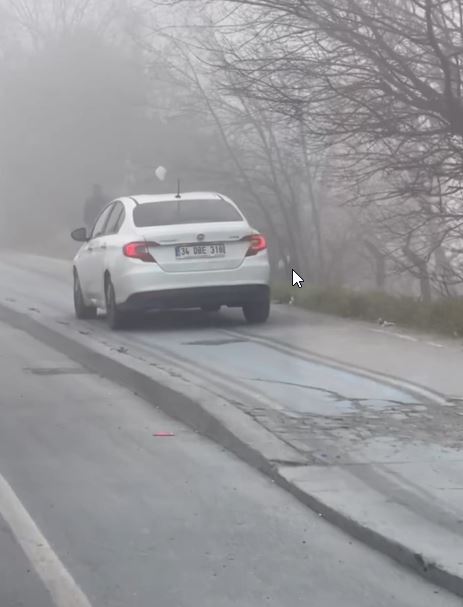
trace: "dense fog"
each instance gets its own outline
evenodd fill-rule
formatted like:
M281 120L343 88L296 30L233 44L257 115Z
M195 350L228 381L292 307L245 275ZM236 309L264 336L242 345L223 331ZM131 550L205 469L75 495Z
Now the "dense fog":
M312 283L404 292L428 298L458 293L461 285L461 183L463 106L461 96L462 19L458 1L419 3L412 0L380 6L372 0L304 2L268 1L255 2L115 0L0 0L0 227L3 245L53 254L74 251L68 231L82 224L83 206L94 184L100 184L108 199L125 194L171 192L179 180L185 190L217 190L235 198L255 226L268 234L274 272L287 272L293 265ZM164 180L155 175L160 165L167 170Z

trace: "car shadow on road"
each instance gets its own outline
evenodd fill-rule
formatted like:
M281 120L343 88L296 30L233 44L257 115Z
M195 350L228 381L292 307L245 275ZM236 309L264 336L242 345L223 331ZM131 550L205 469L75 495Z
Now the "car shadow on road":
M246 323L240 312L232 310L227 310L223 312L211 313L206 313L199 310L170 310L168 311L159 311L134 315L127 319L124 330L134 332L146 332L151 331L156 332L178 330L186 331L190 330L207 329L231 329L246 326Z

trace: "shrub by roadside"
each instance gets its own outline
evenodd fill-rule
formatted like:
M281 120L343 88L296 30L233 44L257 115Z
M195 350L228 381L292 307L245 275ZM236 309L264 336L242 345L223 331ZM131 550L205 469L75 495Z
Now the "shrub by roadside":
M289 288L285 285L272 285L272 295L275 302L288 303L293 297L293 303L306 309L348 318L377 322L381 319L406 327L427 331L435 331L446 335L463 336L463 298L442 298L427 304L413 297L395 296L380 292L365 292L336 287L322 287L306 286L302 289Z

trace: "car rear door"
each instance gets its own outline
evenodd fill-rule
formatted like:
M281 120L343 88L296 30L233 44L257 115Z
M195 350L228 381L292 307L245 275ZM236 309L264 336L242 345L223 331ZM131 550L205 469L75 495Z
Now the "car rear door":
M248 223L239 211L223 199L193 200L147 203L134 208L134 219L135 229L142 239L154 243L149 249L161 269L167 272L187 272L220 270L238 268L243 262L249 247L249 240L246 240L253 232ZM175 219L180 223L172 223Z
M122 245L118 234L125 217L125 207L121 201L115 201L113 205L104 229L104 234L98 238L98 246L95 251L95 293L98 301L104 303L104 274L107 269L113 268L115 263L117 264L117 257L122 254Z
M104 257L104 241L106 225L113 209L114 203L111 203L103 209L95 223L90 239L82 253L82 258L79 264L79 273L82 285L86 294L92 298L96 298L98 293L98 279L103 270L101 269Z

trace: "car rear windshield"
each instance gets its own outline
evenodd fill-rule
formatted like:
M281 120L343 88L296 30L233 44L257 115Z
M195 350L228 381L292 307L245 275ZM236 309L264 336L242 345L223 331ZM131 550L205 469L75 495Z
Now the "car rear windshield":
M228 222L237 221L241 221L243 218L233 206L223 199L216 200L181 200L146 203L140 205L134 208L133 214L134 222L137 227L145 227L195 223Z

